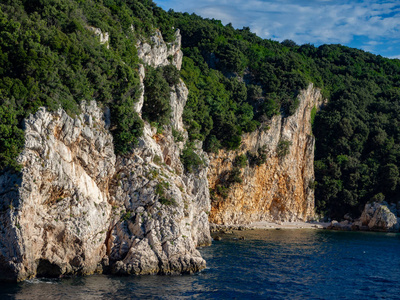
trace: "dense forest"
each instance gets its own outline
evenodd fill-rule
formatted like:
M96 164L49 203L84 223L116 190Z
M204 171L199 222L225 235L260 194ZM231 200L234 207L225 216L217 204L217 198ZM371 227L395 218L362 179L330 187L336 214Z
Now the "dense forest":
M181 77L189 88L189 98L184 113L184 122L191 141L202 139L205 151L214 152L221 148L234 149L239 148L242 133L253 131L276 114L291 115L298 106L297 94L311 82L321 89L328 103L313 119L314 133L316 138L315 189L317 211L325 215L339 218L349 211L357 216L367 201L396 201L400 191L400 61L387 59L367 52L338 45L299 45L289 40L278 42L259 38L248 28L234 29L231 24L224 26L220 21L201 18L197 15L163 10L150 0L5 0L0 3L0 169L12 168L19 170L15 159L23 147L23 119L43 105L54 111L61 106L71 115L79 113L79 104L84 100L96 99L101 105L111 107L112 127L116 153L127 154L142 133L143 123L132 107L139 94L138 59L135 46L138 39L146 40L160 28L166 41L172 41L177 27L181 30L184 56L181 73L171 66L155 69L147 68L146 95L142 117L160 127L168 124L170 109L166 100L170 87ZM100 44L90 27L95 27L110 34L109 45Z

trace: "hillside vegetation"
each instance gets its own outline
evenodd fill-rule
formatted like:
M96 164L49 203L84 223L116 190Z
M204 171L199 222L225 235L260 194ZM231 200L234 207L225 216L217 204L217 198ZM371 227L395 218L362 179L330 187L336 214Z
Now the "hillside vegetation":
M143 123L132 108L139 95L138 60L135 47L137 39L147 40L158 27L167 41L172 41L176 28L181 30L184 56L181 77L189 88L189 98L184 113L184 122L191 140L203 140L205 151L214 152L221 148L234 150L240 146L242 133L253 131L276 114L291 115L298 107L297 94L311 82L321 89L328 103L313 119L316 140L315 183L311 183L316 189L316 205L319 212L334 217L342 217L344 213L351 212L356 216L367 201L395 201L399 198L400 184L399 166L400 160L400 61L388 59L359 50L337 45L325 45L318 47L308 44L300 46L289 40L280 43L259 38L247 28L236 30L229 24L225 26L218 20L204 19L194 14L166 12L150 1L123 0L9 0L0 3L0 169L18 167L14 160L23 147L22 120L41 106L54 110L61 106L73 115L78 113L81 101L94 99L111 109L112 127L116 152L126 154L142 133ZM165 99L170 87L177 79L177 69L168 68L147 71L145 104L143 114L145 119L160 126L168 125L170 109ZM110 34L109 50L89 28L95 27ZM156 113L151 107L159 108Z

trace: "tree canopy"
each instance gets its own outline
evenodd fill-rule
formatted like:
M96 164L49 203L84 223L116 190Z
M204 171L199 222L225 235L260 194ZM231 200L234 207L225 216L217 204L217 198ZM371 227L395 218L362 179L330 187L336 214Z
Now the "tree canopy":
M160 28L166 41L173 41L176 28L181 30L184 56L181 73L171 66L154 69L147 67L145 102L143 108L144 120L168 126L171 109L168 99L171 87L178 82L180 76L189 88L189 98L184 111L183 119L191 141L203 139L205 151L214 152L221 148L235 149L240 146L242 133L254 131L262 122L277 114L292 115L298 106L297 94L311 82L321 89L328 103L318 114L313 111L313 132L316 138L316 205L319 212L338 218L348 211L357 215L367 201L394 201L399 198L400 186L399 166L400 162L400 61L339 45L299 45L287 39L281 43L256 36L249 28L235 29L229 24L225 26L218 20L202 18L194 14L165 11L149 0L6 0L0 4L0 169L9 168L19 169L15 159L23 147L24 135L22 128L22 120L42 106L52 110L62 107L71 115L78 114L81 101L94 99L111 110L112 132L117 153L124 154L130 151L142 133L143 122L133 109L140 93L136 44L137 39L146 40ZM108 46L100 42L90 27L95 27L110 34ZM190 158L191 152L187 150L183 159Z

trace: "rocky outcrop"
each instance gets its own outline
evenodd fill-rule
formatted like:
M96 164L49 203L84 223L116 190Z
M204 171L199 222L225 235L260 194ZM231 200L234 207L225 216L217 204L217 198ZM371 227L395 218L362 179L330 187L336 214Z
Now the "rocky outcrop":
M117 274L170 274L195 272L205 268L205 262L196 247L211 244L209 221L222 224L238 224L264 220L279 221L307 220L312 218L314 209L313 183L314 179L313 164L314 139L311 133L310 113L312 108L319 105L320 93L311 86L299 96L299 106L295 114L287 118L276 116L257 131L243 136L243 144L237 152L221 151L210 158L201 149L201 143L197 143L196 151L205 164L193 173L186 173L180 159L187 135L182 122L182 114L189 93L182 80L171 89L170 102L172 110L170 126L165 126L162 134L145 122L144 132L137 145L128 156L115 156L110 130L109 111L100 109L94 101L82 103L80 116L72 117L61 109L51 112L43 108L25 120L25 148L18 159L23 167L20 173L3 172L0 176L0 279L17 281L36 276L57 276L101 272ZM182 57L180 34L177 30L175 43L166 44L158 31L148 42L137 43L139 57L143 63L156 68L171 63L180 69ZM142 93L134 108L140 115L143 104L145 89L143 82L146 75L144 65L138 65ZM246 154L246 163L235 166L236 156ZM177 130L182 138L176 142L173 135ZM210 206L210 186L214 203Z
M380 202L375 202L366 204L360 218L353 220L351 219L349 213L344 216L346 220L339 222L334 219L327 228L331 230L352 231L369 231L392 232L399 232L400 228L400 202L397 203L397 205L394 203L389 204L385 201Z
M210 163L208 179L213 195L210 221L217 224L246 224L257 221L306 221L314 217L314 171L313 167L314 157L314 145L315 141L311 129L311 110L321 104L321 92L311 84L308 89L302 92L298 97L300 103L295 113L291 117L274 116L270 122L263 124L255 132L243 135L241 148L235 152L220 150L217 155L210 155ZM235 167L235 158L240 155L245 155L247 161L244 167L238 171L239 167Z
M110 33L106 32L103 33L100 28L98 28L91 26L87 26L87 29L91 31L97 36L99 37L99 40L101 44L105 44L107 48L108 50L109 48L109 34Z
M363 212L357 224L363 226L368 226L368 229L374 231L399 231L400 227L400 220L396 206L394 203L390 205L386 202L378 203L375 202L370 204L366 204Z
M109 112L100 110L95 101L81 104L81 115L72 118L61 109L55 112L50 112L43 108L25 121L25 148L18 159L23 167L21 172L16 174L7 172L0 175L0 279L17 281L36 276L58 276L72 274L89 274L97 272L108 272L118 274L167 274L195 272L204 268L205 262L195 247L210 244L211 240L208 222L210 207L206 166L193 174L186 174L179 158L187 135L184 130L181 116L188 94L186 86L181 82L171 89L172 118L170 127L165 127L163 133L159 134L147 124L137 146L130 155L118 157L114 153L112 137L109 131ZM157 35L154 47L139 49L144 55L144 61L156 67L165 63L171 51L163 41L161 35ZM180 37L178 31L176 45L172 47L175 54L175 65L180 66ZM175 142L171 129L181 131L184 141ZM207 154L199 150L198 154L208 163ZM142 66L140 72L142 82L145 75ZM135 107L140 113L142 103Z
M112 192L112 205L116 207L114 220L107 243L109 258L113 263L112 272L118 274L150 274L157 273L168 274L199 271L205 267L205 262L195 248L198 246L211 244L208 221L206 212L210 210L207 179L206 178L207 168L202 169L196 174L184 174L182 165L179 158L183 143L175 143L172 134L171 129L165 130L163 134L156 134L156 130L146 125L143 136L131 157L120 157L117 162L118 168Z
M151 36L149 41L138 41L137 45L139 58L142 60L144 64L154 66L163 66L167 65L171 63L176 66L179 71L181 69L183 54L181 50L181 35L179 29L175 32L175 40L170 43L165 43L162 36L160 31L156 31L155 35Z
M0 278L20 280L34 276L58 276L62 274L89 274L95 272L106 253L105 241L108 229L111 210L108 191L110 181L115 172L116 159L113 148L112 137L106 128L108 123L100 109L96 105L94 101L88 105L82 104L82 114L74 119L70 117L62 110L51 113L45 109L41 109L25 121L25 148L18 161L24 166L21 174L13 174L5 173L0 176L2 211L0 215L1 236L0 241L0 269L10 272L0 272Z

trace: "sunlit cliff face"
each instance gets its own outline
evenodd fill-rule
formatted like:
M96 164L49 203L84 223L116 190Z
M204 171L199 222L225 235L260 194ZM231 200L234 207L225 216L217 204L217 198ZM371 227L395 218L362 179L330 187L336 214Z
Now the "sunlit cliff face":
M320 105L321 97L320 91L311 85L299 95L300 103L296 112L290 117L275 116L269 123L263 124L259 130L244 135L241 147L236 151L226 151L222 150L216 155L210 155L210 164L208 177L212 198L212 207L209 218L210 222L221 224L237 224L263 220L270 221L287 221L308 220L314 218L314 192L313 188L314 176L314 167L313 169L315 139L312 134L311 123L311 110ZM242 154L246 155L249 159L245 167L239 168L241 181L232 179L232 175L235 169L235 158ZM265 163L259 164L251 164L251 156L259 155L264 153Z

